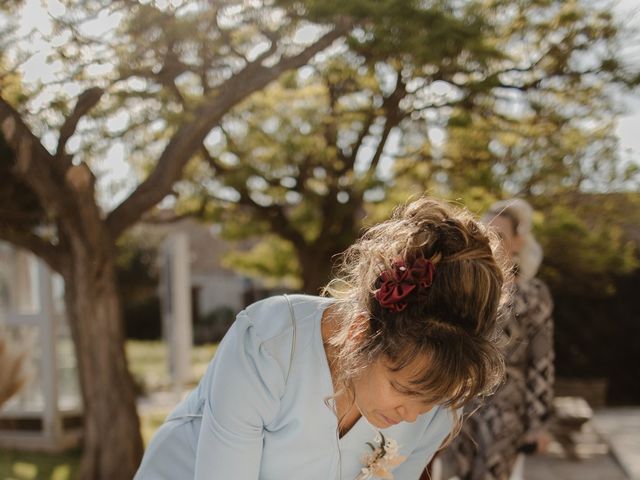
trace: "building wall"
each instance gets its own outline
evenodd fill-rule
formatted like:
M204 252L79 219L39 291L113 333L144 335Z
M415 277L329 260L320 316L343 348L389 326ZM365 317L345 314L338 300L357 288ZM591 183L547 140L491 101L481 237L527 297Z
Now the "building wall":
M248 287L248 281L244 278L228 272L216 271L207 274L199 273L192 274L192 285L198 289L198 294L197 303L198 313L203 316L216 309L223 307L231 308L236 314L244 307L244 293Z

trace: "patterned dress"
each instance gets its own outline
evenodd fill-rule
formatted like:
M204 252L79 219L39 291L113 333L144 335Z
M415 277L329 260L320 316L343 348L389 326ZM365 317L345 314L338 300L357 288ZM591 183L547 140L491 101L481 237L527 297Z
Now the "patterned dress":
M460 435L438 456L442 459L444 479L456 475L463 480L504 480L508 479L517 456L526 436L542 430L551 412L553 393L554 369L552 299L546 286L540 279L519 281L514 296L510 320L505 326L507 341L505 346L506 378L495 394L481 402L476 402L465 409L465 413L476 411L466 420Z

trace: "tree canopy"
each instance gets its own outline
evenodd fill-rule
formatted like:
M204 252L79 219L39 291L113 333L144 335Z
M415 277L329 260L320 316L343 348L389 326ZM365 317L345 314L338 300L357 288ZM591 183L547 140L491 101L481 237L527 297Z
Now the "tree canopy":
M332 257L350 244L364 224L378 218L374 203L392 204L426 191L464 200L480 211L493 199L506 196L538 197L579 191L600 192L636 189L640 181L639 162L625 163L618 157L615 120L622 107L614 99L614 88L632 88L639 82L638 69L620 59L621 46L630 35L605 7L586 2L495 2L449 4L433 29L409 31L414 23L407 21L381 36L356 31L347 44L326 53L235 107L211 133L190 172L191 183L178 185L182 212L191 212L221 222L228 238L259 236L265 238L252 254L228 258L229 263L264 277L299 276L303 290L316 291L327 279ZM342 8L358 8L357 3Z

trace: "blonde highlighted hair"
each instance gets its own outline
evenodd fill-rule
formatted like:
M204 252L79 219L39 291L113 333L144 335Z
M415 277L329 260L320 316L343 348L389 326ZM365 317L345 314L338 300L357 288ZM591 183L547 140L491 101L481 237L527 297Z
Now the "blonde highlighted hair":
M496 217L502 217L506 218L511 222L514 235L522 236L523 242L522 247L518 253L514 256L513 260L517 268L518 276L524 279L528 280L535 277L541 264L543 257L543 252L542 248L533 235L533 220L534 210L526 200L517 198L499 201L494 203L483 217L484 223L489 223Z
M506 298L506 263L497 256L499 239L466 210L426 197L396 209L390 219L371 228L343 254L337 276L325 287L324 294L335 299L333 311L340 326L328 342L336 356L337 383L350 390L351 382L367 365L383 357L394 370L400 370L417 358L428 359L428 366L412 379L412 389L420 392L426 400L450 407L454 412L476 396L491 393L504 375L504 361L498 345L499 333L498 323ZM375 298L376 284L381 273L390 269L394 261L401 259L409 264L420 258L429 259L435 266L433 282L424 295L414 299L401 313L383 308ZM368 322L357 321L367 317Z

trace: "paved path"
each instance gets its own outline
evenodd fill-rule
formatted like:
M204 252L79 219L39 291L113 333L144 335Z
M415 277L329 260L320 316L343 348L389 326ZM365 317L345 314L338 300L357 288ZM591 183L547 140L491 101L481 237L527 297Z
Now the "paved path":
M559 444L552 442L548 455L528 456L525 463L525 480L640 480L640 406L630 408L610 408L596 411L592 420L585 425L577 440L577 452L579 460L570 459Z
M536 456L528 457L525 462L525 480L628 480L623 471L611 455L606 454L596 456L582 460L571 460L550 456Z
M634 480L640 480L640 407L630 407L626 408L610 408L597 411L593 421L594 426L601 435L605 438L611 449L612 453L626 473L629 479Z

